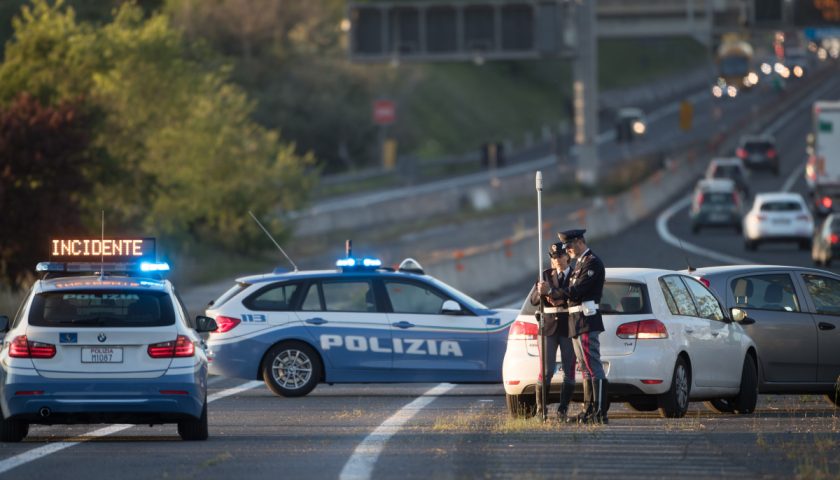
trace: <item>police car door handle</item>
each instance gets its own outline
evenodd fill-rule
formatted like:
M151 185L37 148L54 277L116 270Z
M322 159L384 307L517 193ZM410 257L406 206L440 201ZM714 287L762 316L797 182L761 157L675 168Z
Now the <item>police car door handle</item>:
M830 323L824 322L819 322L818 327L821 330L831 330L835 329L835 325Z
M694 330L690 328L686 328L685 331L686 334L690 334L689 335L694 333Z
M322 325L328 323L328 321L324 319L319 317L314 317L316 318L312 318L305 320L306 323L314 325Z
M399 322L393 323L392 325L396 327L405 329L414 327L415 325L409 322L405 321L401 321Z

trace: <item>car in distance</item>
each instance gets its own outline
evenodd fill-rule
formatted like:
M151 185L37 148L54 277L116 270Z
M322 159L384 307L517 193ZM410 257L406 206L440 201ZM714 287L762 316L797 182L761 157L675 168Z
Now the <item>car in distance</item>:
M212 303L206 313L220 327L209 335L208 344L215 355L209 372L230 377L263 380L271 391L280 396L295 397L307 395L320 383L450 382L455 383L496 383L501 381L501 368L508 328L518 312L512 309L491 309L450 286L426 274L414 260L406 259L398 269L382 268L378 258L341 258L333 270L288 271L238 278L232 288Z
M620 143L624 141L628 142L632 141L637 137L645 135L647 128L647 123L644 112L641 109L633 107L622 108L617 111L615 124L616 130L616 141Z
M744 217L743 233L746 250L755 250L761 243L780 242L796 242L801 250L809 250L811 246L814 227L813 218L802 196L797 193L776 192L757 194L751 208Z
M836 405L840 405L837 394L840 387L840 306L840 276L821 270L802 267L759 265L740 265L699 268L692 273L716 292L726 307L741 309L747 316L741 325L754 342L758 352L758 387L760 393L799 394L824 394ZM732 404L728 401L717 401L715 409L731 410Z
M193 327L170 282L158 276L163 266L151 262L144 265L155 270L135 270L129 265L117 263L75 263L48 262L39 264L38 271L45 276L34 283L13 320L0 315L0 334L5 334L4 347L0 352L0 394L1 398L0 441L17 443L27 436L30 424L134 423L139 424L177 423L179 436L185 440L204 440L208 438L206 379L208 362L199 333L217 328L212 319L198 317Z
M689 213L693 233L698 233L703 227L718 226L734 228L736 232L741 233L743 218L742 206L743 202L740 192L733 181L729 179L701 179L696 184Z
M834 256L840 255L840 217L833 213L825 218L820 226L815 231L812 248L812 260L818 266L830 267Z
M709 289L693 277L673 271L637 268L607 268L605 285L599 305L605 329L600 335L601 357L610 387L610 401L627 401L633 409L644 411L658 410L663 417L683 417L691 401L728 398L741 414L754 411L757 397L756 379L757 349L739 323L733 321ZM539 372L538 327L535 317L536 308L527 299L510 329L503 365L503 379L509 413L516 418L535 414L535 389ZM558 356L558 368L552 379L549 398L557 402L563 379L562 367ZM578 367L576 382L578 392L583 381Z
M746 136L742 137L736 150L736 156L741 159L746 167L750 169L757 170L761 169L771 171L778 176L780 172L780 161L775 140L772 136Z
M735 157L729 158L714 158L710 161L705 174L705 178L710 179L731 179L736 185L745 197L749 197L750 191L748 180L749 175L742 159Z

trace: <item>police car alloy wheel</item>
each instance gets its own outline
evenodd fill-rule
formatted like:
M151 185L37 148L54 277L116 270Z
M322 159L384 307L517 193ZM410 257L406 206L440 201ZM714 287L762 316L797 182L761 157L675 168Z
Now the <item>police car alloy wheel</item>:
M0 422L0 441L5 442L19 442L27 436L29 428L28 423L18 420L3 418Z
M178 432L182 439L188 441L200 441L207 440L209 436L207 409L207 402L205 398L204 406L200 418L195 420L190 420L178 422L177 427Z
M287 397L297 397L306 395L316 387L320 379L322 368L321 361L317 354L311 347L299 342L284 342L270 349L263 362L262 367L263 378L267 386L276 394Z
M682 418L686 413L688 409L691 380L689 368L686 362L682 357L678 357L674 369L671 387L668 391L659 398L659 409L661 416L668 418Z

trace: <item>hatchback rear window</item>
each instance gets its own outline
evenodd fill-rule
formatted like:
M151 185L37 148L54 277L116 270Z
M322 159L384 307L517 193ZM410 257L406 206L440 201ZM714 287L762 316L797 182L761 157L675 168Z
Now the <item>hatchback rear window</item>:
M708 192L703 194L704 203L717 204L730 204L734 203L734 198L732 193L726 193L720 192L708 193Z
M646 285L632 282L620 282L608 280L605 284L599 306L600 312L604 314L616 314L620 315L643 314L652 312L648 298L647 289ZM533 286L520 311L520 315L534 315L538 308L530 303L530 297L533 293Z
M741 172L739 167L732 165L718 165L714 171L714 178L736 178L741 176Z
M773 148L773 145L768 142L747 142L744 148L749 152L765 152Z
M800 203L793 201L777 201L775 202L767 202L762 204L760 210L763 211L772 211L779 212L794 211L798 211L802 210L802 206Z
M78 290L40 293L34 297L29 316L29 325L51 327L147 327L173 325L175 321L175 315L171 299L168 293L130 290Z

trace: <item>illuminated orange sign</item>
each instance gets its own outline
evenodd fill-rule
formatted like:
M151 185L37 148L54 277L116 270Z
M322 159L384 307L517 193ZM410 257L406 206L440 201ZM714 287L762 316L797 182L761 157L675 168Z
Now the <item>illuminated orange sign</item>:
M97 259L103 257L110 261L130 261L142 258L155 258L155 240L150 238L99 239L95 238L67 238L65 239L51 239L50 244L50 259L87 260Z

